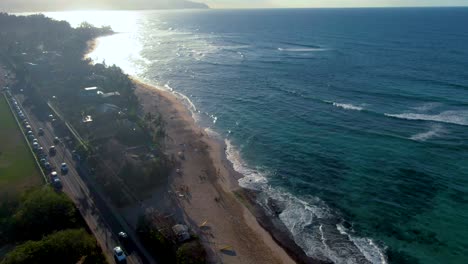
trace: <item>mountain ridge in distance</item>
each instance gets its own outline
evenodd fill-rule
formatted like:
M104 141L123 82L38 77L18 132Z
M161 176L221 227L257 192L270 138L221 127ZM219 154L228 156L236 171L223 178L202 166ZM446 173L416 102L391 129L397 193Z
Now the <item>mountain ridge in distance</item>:
M60 11L83 10L140 10L163 9L209 9L209 6L203 3L196 2L185 0L82 0L78 1L60 0L25 0L21 1L15 0L0 0L0 12L37 12Z

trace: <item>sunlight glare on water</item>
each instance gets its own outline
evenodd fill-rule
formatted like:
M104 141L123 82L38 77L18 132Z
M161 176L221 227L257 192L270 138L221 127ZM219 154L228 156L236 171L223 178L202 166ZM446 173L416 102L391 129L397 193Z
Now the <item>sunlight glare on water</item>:
M141 42L139 41L137 32L141 26L141 22L144 12L124 11L76 11L72 12L53 12L44 14L55 19L68 21L74 27L78 27L81 23L86 22L98 27L107 26L111 26L116 34L104 37L98 39L98 44L95 49L87 56L97 63L105 62L108 65L118 65L127 73L131 75L137 75L140 71L139 67L134 66L141 64L136 62L140 62L144 59L140 55L142 48Z

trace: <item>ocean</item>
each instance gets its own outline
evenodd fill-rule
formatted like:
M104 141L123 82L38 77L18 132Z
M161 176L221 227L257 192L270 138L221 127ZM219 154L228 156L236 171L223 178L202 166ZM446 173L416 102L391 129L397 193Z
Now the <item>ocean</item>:
M152 84L163 87L183 98L200 125L227 143L227 154L236 169L246 176L239 181L242 187L264 191L258 201L268 208L268 199L273 199L282 207L279 217L292 234L297 244L311 257L341 263L468 263L468 8L394 8L390 9L292 9L270 10L213 10L47 13L51 17L68 20L74 27L84 20L97 25L110 25L120 33L103 39L91 56L95 61L122 67L126 72Z

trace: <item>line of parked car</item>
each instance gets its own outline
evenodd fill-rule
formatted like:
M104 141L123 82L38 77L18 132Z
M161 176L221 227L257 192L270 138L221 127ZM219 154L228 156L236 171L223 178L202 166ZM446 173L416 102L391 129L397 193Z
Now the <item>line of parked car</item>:
M62 184L58 174L53 165L49 161L48 154L50 158L56 155L57 151L56 146L50 146L47 153L39 143L27 118L16 99L11 94L8 88L4 88L9 98L18 117L22 123L26 136L30 143L35 154L38 158L44 172L49 175L51 183L57 191L62 189ZM125 232L119 232L118 235L119 241L122 245L113 248L114 260L118 263L127 263L127 256L122 246L128 250L131 246L128 236ZM65 176L68 172L68 167L66 163L62 163L60 167L60 172ZM74 159L79 161L81 158L76 151L73 151L72 155ZM37 136L43 136L44 132L43 128L39 128L37 132ZM52 142L56 145L60 143L60 139L56 136ZM52 123L56 121L53 115L49 115L50 120Z
M62 189L62 184L57 172L56 172L54 167L49 161L48 154L51 158L56 155L56 146L50 146L47 153L44 149L39 143L33 130L26 116L20 106L17 100L9 94L10 101L20 121L22 122L23 128L35 154L37 157L44 172L49 175L51 184L53 185L55 189L60 190ZM66 163L61 163L60 170L63 176L68 173L68 167ZM43 136L44 132L43 128L39 128L37 132L37 136ZM60 139L56 136L53 141L55 145L60 143Z

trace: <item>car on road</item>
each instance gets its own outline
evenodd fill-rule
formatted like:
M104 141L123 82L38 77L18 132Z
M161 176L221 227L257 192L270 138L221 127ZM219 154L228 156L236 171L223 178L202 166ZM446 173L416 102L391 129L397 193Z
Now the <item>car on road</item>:
M44 135L44 131L43 128L39 128L38 130L38 134L39 136L43 136Z
M40 158L46 158L47 156L47 155L44 150L43 147L39 147L37 150L37 156Z
M46 171L47 172L51 171L52 169L52 167L50 163L46 161L44 164L44 168Z
M113 249L114 255L114 257L117 263L126 263L126 255L125 253L120 246L118 246Z
M119 240L124 240L128 239L128 235L124 232L122 231L118 233Z
M62 163L61 166L61 170L62 174L64 174L68 173L68 167L66 163Z
M53 139L54 144L58 144L60 141L61 140L57 137L54 137L54 141Z
M39 149L40 146L39 145L37 142L34 142L32 145L33 149L35 150Z
M52 183L55 189L59 190L62 189L62 184L60 179L56 176L52 178Z
M36 140L34 136L35 135L30 134L26 136L28 137L28 139L33 142L38 142L33 140Z
M122 231L118 233L118 238L120 242L128 253L131 248L131 246L130 241L128 235L124 232Z
M51 155L55 155L56 154L56 150L55 146L51 146L49 149L49 154Z

